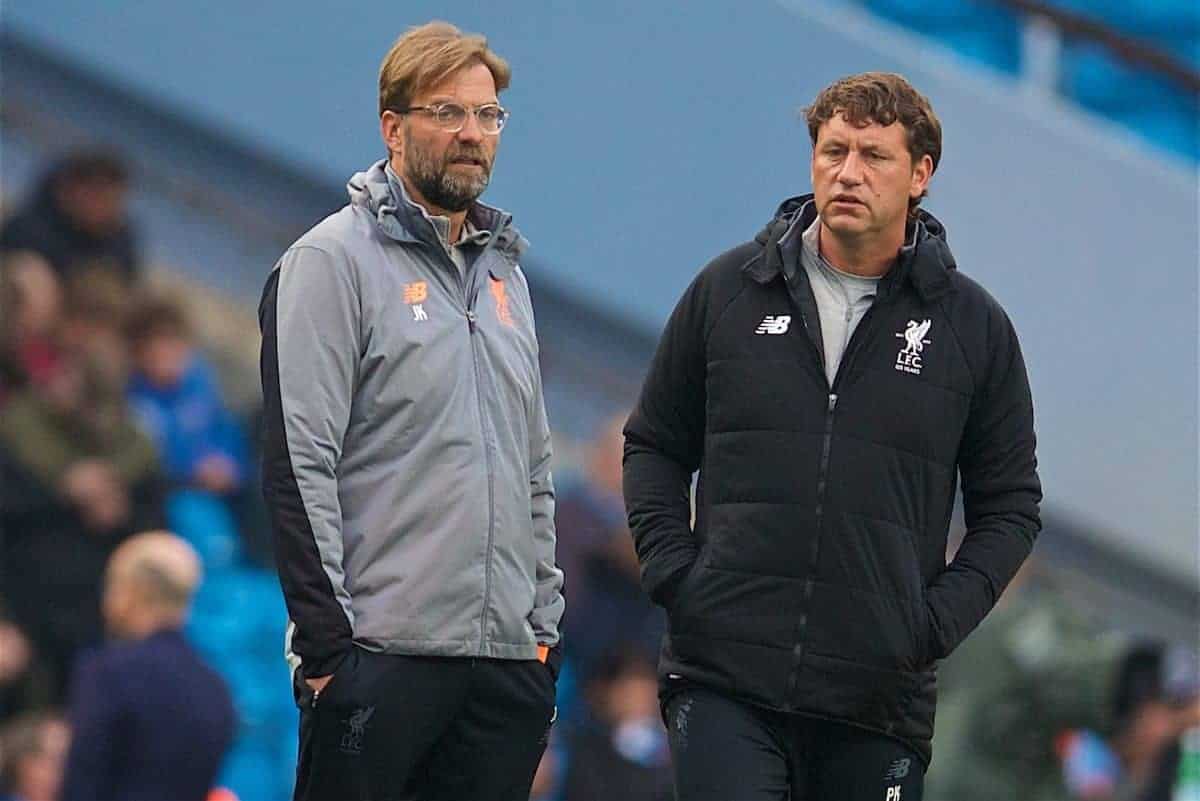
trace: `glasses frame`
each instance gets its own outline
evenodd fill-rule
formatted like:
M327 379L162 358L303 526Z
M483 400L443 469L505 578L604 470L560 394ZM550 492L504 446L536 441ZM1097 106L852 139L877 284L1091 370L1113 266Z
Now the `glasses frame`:
M429 105L415 106L399 109L394 109L395 113L404 114L415 112L421 112L431 117L439 130L448 133L459 133L466 127L467 121L466 115L458 127L448 128L439 124L436 118L445 107L451 106L461 108L466 112L474 116L481 132L490 136L497 136L506 126L512 114L509 110L497 103L488 103L472 107L465 106L460 103L448 101ZM494 132L486 130L479 116L480 112L485 109L495 109L499 111L500 115L498 127Z

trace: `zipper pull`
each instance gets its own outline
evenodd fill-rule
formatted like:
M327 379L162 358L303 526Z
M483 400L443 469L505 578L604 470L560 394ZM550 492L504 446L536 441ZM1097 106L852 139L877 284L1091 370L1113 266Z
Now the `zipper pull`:
M466 313L470 331L474 333L476 329L477 321L477 316L474 310L468 309Z
M828 412L832 414L834 412L839 395L831 393L828 397L829 402L828 405Z

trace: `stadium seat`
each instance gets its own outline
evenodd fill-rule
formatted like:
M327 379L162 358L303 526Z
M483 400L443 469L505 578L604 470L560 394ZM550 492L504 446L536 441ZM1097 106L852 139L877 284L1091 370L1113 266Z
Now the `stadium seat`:
M865 5L869 10L886 19L938 40L957 52L1009 73L1018 71L1020 58L1020 21L1016 15L1006 9L959 0L866 0Z
M227 504L222 500L208 493L184 489L173 492L168 496L166 504L166 515L168 527L189 542L197 551L206 570L222 570L234 565L240 554L240 540L236 522Z
M1193 159L1200 153L1200 120L1200 103L1168 79L1155 76L1122 63L1098 45L1075 44L1065 47L1061 64L1062 92L1086 108L1110 116L1163 147Z

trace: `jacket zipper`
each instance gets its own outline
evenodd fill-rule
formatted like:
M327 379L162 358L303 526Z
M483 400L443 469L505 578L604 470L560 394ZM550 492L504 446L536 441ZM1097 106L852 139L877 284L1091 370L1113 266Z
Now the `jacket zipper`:
M817 482L817 496L814 520L814 532L810 554L808 576L805 581L801 606L794 639L792 667L789 677L787 697L783 700L785 708L795 708L794 697L798 687L800 667L805 653L807 618L814 587L813 577L817 568L820 551L820 542L823 531L825 503L834 419L839 396L838 391L843 376L848 373L854 357L861 348L861 342L869 337L869 325L878 302L878 298L867 311L852 335L840 361L832 386L825 380L828 393L820 463ZM812 350L816 355L821 374L825 377L824 361L808 331L809 322L801 307L793 302L797 307L806 330L806 337Z
M479 408L488 486L488 524L487 547L485 562L485 589L481 619L481 639L479 649L479 656L485 656L486 624L490 600L494 538L495 506L494 495L494 471L489 432L483 399L482 378L478 356L476 331L478 326L478 318L473 308L468 307L467 316L472 349L472 356L476 381L476 392Z
M790 707L794 706L793 697L798 686L799 670L805 651L807 615L814 587L813 575L816 571L820 548L820 541L823 528L824 505L829 461L831 450L833 424L838 398L837 394L830 392L827 397L826 416L822 442L822 449L818 475L814 531L810 552L809 569L803 590L801 610L796 629L795 642L793 649L793 665L789 677L789 686L785 706Z
M476 333L478 328L478 316L474 309L478 291L470 294L464 277L446 249L441 248L462 289L476 385L476 394L487 474L488 496L488 529L485 562L485 588L480 623L481 636L478 655L485 656L487 617L490 601L495 521L495 503L494 470L486 412L483 395L482 373L480 366ZM472 266L472 277L478 276L482 261L486 254L486 248L476 259Z
M800 318L805 330L805 337L814 356L820 372L828 387L828 380L825 376L825 365L824 355L818 347L811 333L809 321L803 306L792 297L791 283L785 271L782 275L785 283L788 287L788 292L789 300L799 314Z

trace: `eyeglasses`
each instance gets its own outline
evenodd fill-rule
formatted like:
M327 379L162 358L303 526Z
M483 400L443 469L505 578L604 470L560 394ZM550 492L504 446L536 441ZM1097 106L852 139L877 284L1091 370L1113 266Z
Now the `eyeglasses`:
M480 129L485 135L497 135L505 126L510 115L508 111L497 104L486 104L469 109L457 103L446 102L423 106L412 106L405 109L397 109L397 113L421 112L431 117L438 128L449 133L458 133L465 127L469 113L474 114Z

